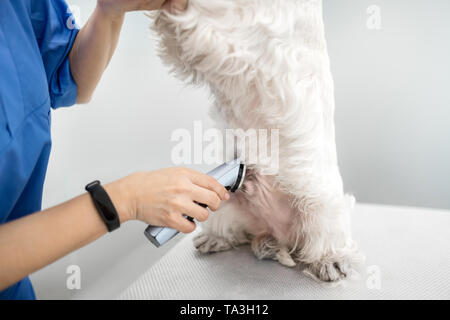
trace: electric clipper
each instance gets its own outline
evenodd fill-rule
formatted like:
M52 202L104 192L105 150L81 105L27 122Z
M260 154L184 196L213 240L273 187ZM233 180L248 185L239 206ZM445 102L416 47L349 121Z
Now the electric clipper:
M237 159L226 163L225 163L207 173L210 176L214 178L227 189L231 192L234 192L241 187L245 176L246 166ZM167 227L153 226L149 225L144 232L145 236L157 247L159 247L167 242L177 235L180 231ZM194 218L185 215L185 218L193 222ZM198 204L204 207L207 206L203 204Z

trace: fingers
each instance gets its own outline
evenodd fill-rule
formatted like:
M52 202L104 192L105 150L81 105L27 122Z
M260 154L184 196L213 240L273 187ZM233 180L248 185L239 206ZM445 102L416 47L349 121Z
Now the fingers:
M176 200L171 207L170 212L173 212L181 214L185 214L189 216L194 218L199 221L204 221L208 218L209 214L208 210L196 203L188 197L182 199ZM219 207L220 205L220 199L219 201Z
M183 233L190 233L194 231L196 227L195 223L190 221L182 214L176 213L171 213L173 214L169 214L167 220L166 225L171 228L175 229Z
M164 224L169 227L174 228L184 233L189 233L195 230L195 223L188 220L184 215L191 217L201 222L206 221L209 216L209 213L207 209L193 202L190 198L186 197L186 198L182 200L178 200L172 204L171 208L172 212L167 215Z
M215 179L210 176L192 170L191 172L190 170L190 180L195 184L205 189L207 189L216 193L218 197L222 200L227 200L229 199L229 195L227 190Z
M217 194L217 193L212 191L208 189L203 188L193 184L192 189L192 199L197 202L203 204L204 204L208 207L213 211L217 211L220 207L221 203L221 199Z
M201 222L205 221L209 218L209 213L207 209L193 202L186 206L185 214Z

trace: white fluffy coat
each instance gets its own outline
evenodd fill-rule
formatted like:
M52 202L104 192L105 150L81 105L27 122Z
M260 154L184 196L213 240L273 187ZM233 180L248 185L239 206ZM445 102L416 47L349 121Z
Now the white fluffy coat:
M160 38L159 53L165 63L171 66L175 74L182 79L208 85L215 99L211 115L228 128L254 128L279 129L279 172L270 176L260 174L266 169L264 163L251 166L242 191L218 213L213 214L203 227L203 232L194 241L196 247L203 252L221 251L249 241L257 257L275 259L288 266L301 262L318 278L325 281L334 281L346 278L358 254L350 232L350 214L355 198L344 193L336 155L334 119L334 89L324 31L321 0L190 0L187 12L172 15L163 10L155 15L154 29Z

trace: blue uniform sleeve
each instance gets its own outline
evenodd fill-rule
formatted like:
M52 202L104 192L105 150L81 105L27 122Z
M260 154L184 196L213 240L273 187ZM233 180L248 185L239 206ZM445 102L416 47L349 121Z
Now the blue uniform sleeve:
M63 0L32 0L31 18L37 41L39 46L47 77L52 108L56 108L75 104L77 96L77 86L71 74L68 54L69 54L79 30L75 24L74 19L65 1Z

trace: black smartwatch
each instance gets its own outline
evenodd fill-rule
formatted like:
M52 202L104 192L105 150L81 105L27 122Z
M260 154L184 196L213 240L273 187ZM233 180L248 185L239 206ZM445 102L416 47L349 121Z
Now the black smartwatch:
M90 194L95 206L101 217L107 227L108 231L111 232L120 227L120 221L116 210L110 198L102 186L101 187L100 181L96 180L88 184L85 188Z

